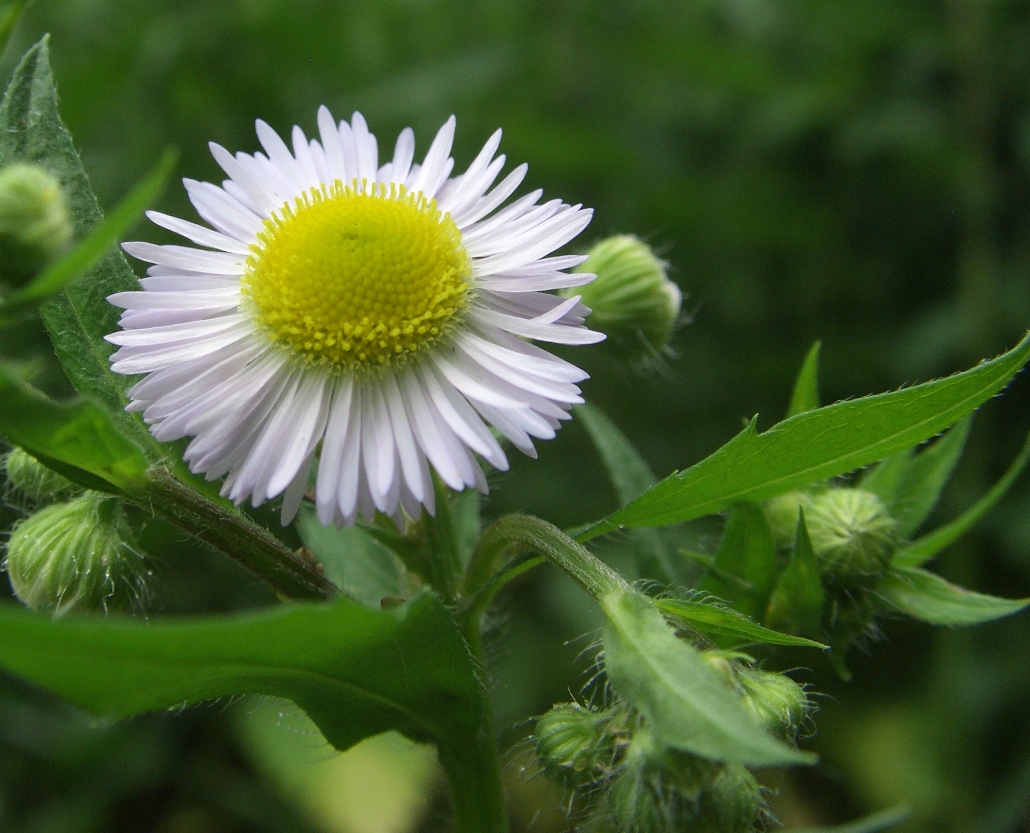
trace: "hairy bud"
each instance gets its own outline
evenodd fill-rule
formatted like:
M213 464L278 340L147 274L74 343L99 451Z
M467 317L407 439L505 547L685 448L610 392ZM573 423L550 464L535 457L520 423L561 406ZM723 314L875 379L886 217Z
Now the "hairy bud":
M821 573L828 582L844 586L869 584L884 574L897 548L897 525L878 496L871 492L856 488L833 488L815 497L805 511L805 520L813 550L819 561Z
M4 458L4 467L9 485L22 495L37 503L48 502L82 491L76 484L42 464L34 457L20 448L15 448Z
M15 163L0 170L0 277L14 287L23 284L65 249L72 239L73 225L59 181L42 167L33 164Z

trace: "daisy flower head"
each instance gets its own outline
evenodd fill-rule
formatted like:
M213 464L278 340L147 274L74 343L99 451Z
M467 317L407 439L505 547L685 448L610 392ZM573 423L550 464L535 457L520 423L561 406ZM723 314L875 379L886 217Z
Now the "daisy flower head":
M128 254L151 264L141 290L114 294L108 300L122 309L121 330L106 337L120 348L111 356L115 373L147 375L131 388L129 410L138 411L161 442L191 437L184 456L192 471L223 480L222 494L238 503L248 499L256 506L283 494L282 523L295 517L315 466L315 502L321 523L351 524L378 511L397 517L435 511L432 471L451 489L487 488L479 458L504 471L509 463L491 428L531 456L534 439L550 439L579 397L583 371L528 341L586 345L604 338L582 325L589 311L576 296L563 298L548 291L587 284L594 275L566 272L586 258L551 254L586 228L592 211L554 199L541 203L541 190L509 201L528 169L522 164L497 182L504 164L498 129L464 173L452 175L453 116L438 132L421 164L414 162L414 134L402 130L391 158L380 163L377 142L360 113L338 123L324 107L319 110L317 140L294 126L289 144L260 119L255 127L263 152L232 154L214 143L210 151L228 178L220 184L183 180L190 199L206 226L152 211L149 219L196 245L123 244Z

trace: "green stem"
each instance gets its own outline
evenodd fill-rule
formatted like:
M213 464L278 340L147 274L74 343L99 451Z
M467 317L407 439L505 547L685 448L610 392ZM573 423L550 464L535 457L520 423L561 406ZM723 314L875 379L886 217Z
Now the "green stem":
M163 467L148 471L146 486L141 492L125 498L142 509L159 515L229 556L250 572L270 585L281 597L294 600L320 600L333 598L340 592L316 567L300 558L281 542L229 503L217 502L197 492L184 484Z
M500 757L493 729L492 715L489 711L485 717L479 739L474 750L463 750L463 754L456 754L441 747L439 753L441 763L446 773L450 787L455 833L507 833L508 828L502 783ZM484 700L488 699L484 690Z

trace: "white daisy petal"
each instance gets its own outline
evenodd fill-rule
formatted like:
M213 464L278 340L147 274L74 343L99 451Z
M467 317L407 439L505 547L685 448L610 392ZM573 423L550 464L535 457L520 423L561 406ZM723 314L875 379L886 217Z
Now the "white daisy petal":
M111 357L114 372L147 375L130 389L128 410L138 411L159 441L190 438L183 459L208 479L223 477L222 494L255 505L280 497L283 524L296 517L313 473L316 515L323 524L350 524L381 512L398 520L437 508L433 472L451 489L488 489L480 458L503 471L509 462L491 427L533 457L535 439L550 439L581 395L582 370L528 342L590 343L601 339L582 325L588 310L577 298L560 298L547 291L585 284L594 276L566 271L582 263L582 256L552 254L587 226L592 212L533 192L506 204L528 171L521 164L495 184L505 165L497 130L464 171L453 175L454 117L439 129L421 164L415 164L414 133L402 130L390 158L380 165L378 143L360 112L338 123L324 106L317 112L317 140L294 127L287 142L263 120L254 125L261 150L234 154L213 143L210 152L229 178L218 184L183 180L203 225L151 211L152 222L183 237L193 245L124 244L126 252L150 264L139 291L117 293L108 300L122 308L121 329L106 338L119 347ZM397 257L393 246L438 253L438 259Z

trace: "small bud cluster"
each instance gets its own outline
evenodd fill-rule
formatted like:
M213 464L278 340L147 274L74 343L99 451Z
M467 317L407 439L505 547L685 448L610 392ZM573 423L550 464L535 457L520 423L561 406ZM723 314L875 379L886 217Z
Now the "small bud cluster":
M61 184L55 177L38 165L23 163L14 163L0 170L0 279L14 288L25 283L65 249L72 239L73 225Z
M603 240L589 250L587 260L578 267L578 271L594 273L597 278L585 287L577 287L567 294L581 294L583 303L591 308L590 326L608 335L606 344L628 360L645 359L658 354L668 345L680 312L682 297L681 289L667 277L667 264L655 256L649 246L634 236L620 235Z
M585 829L626 833L672 833L679 830L695 833L750 833L761 828L769 813L763 790L751 772L743 765L714 762L667 746L652 731L643 717L620 701L605 709L593 709L574 703L559 704L538 719L535 734L536 750L544 772L579 798ZM755 669L716 651L704 655L741 697L743 705L760 723L791 744L812 708L802 688L785 676Z
M7 543L4 567L16 597L30 608L52 610L57 616L72 611L83 612L137 608L145 597L148 572L145 558L139 551L119 500L109 495L82 489L46 467L23 451L16 449L7 455L5 463L9 496L12 490L34 507L34 511L14 526Z

